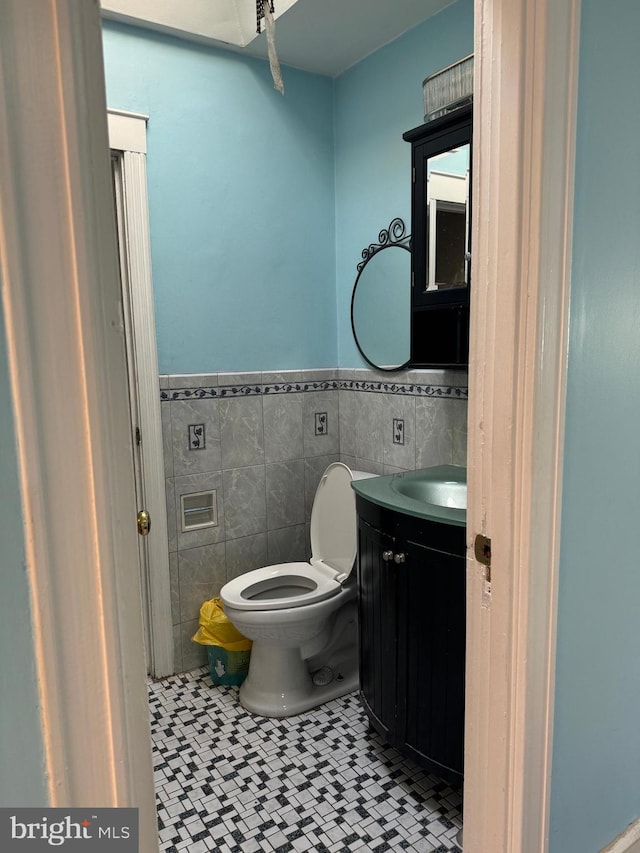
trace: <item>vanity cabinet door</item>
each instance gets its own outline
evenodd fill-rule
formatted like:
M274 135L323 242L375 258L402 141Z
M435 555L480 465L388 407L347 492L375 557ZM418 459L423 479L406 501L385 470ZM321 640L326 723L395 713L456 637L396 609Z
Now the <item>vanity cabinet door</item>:
M465 653L465 528L409 517L376 505L356 496L359 521L358 552L358 583L361 699L371 724L389 744L429 771L454 784L462 783L463 763Z
M376 729L390 742L394 743L396 723L397 658L398 627L397 622L397 594L395 578L395 562L383 558L395 548L395 537L382 532L360 519L359 526L359 549L358 572L359 594L360 673L361 697L370 720Z
M397 696L397 738L402 743L404 752L442 777L454 783L462 781L463 763L465 656L465 568L464 557L431 549L419 543L408 541L405 545L406 560L397 579L398 608L403 617L399 621L398 657L400 664L399 682L403 685Z

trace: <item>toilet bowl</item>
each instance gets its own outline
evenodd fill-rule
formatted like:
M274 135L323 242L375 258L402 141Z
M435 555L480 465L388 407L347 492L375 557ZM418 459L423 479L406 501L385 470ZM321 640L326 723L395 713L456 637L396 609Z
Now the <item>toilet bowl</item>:
M353 472L343 463L332 463L323 473L315 495L311 516L311 561L273 565L250 571L225 584L220 593L226 614L240 632L253 641L249 670L239 692L240 703L251 712L269 717L284 717L299 713L358 688L358 654L356 584L354 568L357 546L357 521L352 480L375 476L362 472Z

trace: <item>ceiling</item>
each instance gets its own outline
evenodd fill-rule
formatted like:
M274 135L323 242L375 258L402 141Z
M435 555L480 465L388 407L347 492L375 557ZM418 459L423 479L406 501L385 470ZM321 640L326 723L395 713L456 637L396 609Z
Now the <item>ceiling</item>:
M448 6L453 0L275 0L277 54L282 64L333 77L337 76L369 54ZM103 17L164 32L186 39L237 51L261 58L267 58L266 36L256 34L255 0L102 0Z

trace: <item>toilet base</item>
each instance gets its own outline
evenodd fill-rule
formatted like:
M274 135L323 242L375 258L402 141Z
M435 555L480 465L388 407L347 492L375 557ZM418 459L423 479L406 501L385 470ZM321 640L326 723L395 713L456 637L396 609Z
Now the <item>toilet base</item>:
M249 672L239 691L239 704L252 713L267 717L283 718L298 714L358 689L359 679L356 655L351 651L344 649L322 663L333 670L334 678L329 684L318 685L314 684L307 662L301 658L299 648L279 648L254 642L252 649Z

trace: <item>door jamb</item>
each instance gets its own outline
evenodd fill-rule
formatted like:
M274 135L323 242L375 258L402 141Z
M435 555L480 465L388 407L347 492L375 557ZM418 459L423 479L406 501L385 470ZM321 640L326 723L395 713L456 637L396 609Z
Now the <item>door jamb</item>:
M107 127L99 4L75 0L51 0L36 10L21 0L3 0L0 11L0 267L25 550L24 572L29 583L31 607L24 617L30 623L44 753L43 767L50 806L138 807L140 850L149 853L158 848L148 703L143 655L139 576L129 568L138 564L138 552L118 263Z
M580 0L475 0L474 207L472 277L474 283L469 374L469 507L467 515L467 672L464 837L464 853L542 853L547 849L553 727L556 617L573 200ZM474 537L478 532L491 538L491 580L473 556Z

